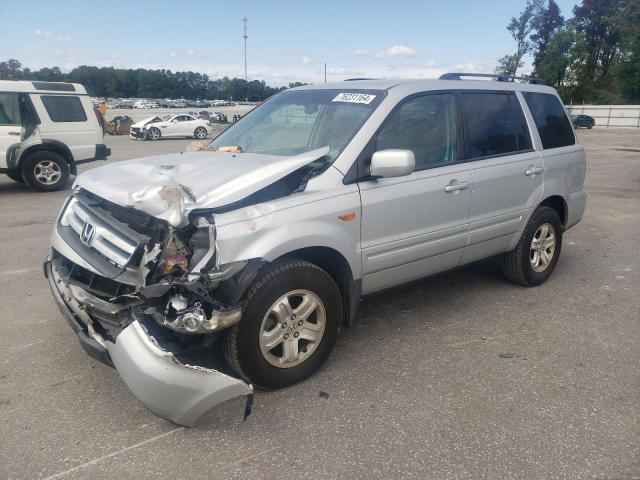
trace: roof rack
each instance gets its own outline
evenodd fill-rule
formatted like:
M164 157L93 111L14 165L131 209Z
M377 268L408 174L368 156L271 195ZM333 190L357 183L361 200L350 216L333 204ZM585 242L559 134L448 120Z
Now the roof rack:
M377 80L374 78L367 78L363 77L361 78L351 78L343 80L345 81L354 81L371 80Z
M516 80L521 80L533 84L546 85L545 81L536 77L526 76L513 76L497 74L479 73L470 73L452 72L450 73L446 73L440 76L439 79L444 80L461 80L461 77L469 77L492 78L497 81L506 82L513 82Z

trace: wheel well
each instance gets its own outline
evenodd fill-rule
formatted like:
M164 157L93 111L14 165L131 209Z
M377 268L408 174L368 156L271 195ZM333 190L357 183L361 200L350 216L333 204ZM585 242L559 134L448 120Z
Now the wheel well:
M559 216L563 226L566 226L567 216L567 209L565 201L560 195L556 195L547 198L542 202L541 202L540 206L545 206L554 209Z
M20 155L19 163L19 167L21 170L23 161L32 154L38 152L47 151L56 153L62 156L69 164L71 174L76 175L77 173L77 168L72 155L67 146L59 142L46 142L38 145L34 145L28 148Z
M342 254L332 248L326 247L308 247L287 253L284 257L305 260L318 266L327 272L336 283L342 295L344 315L343 316L343 326L349 326L355 317L360 296L360 281L354 281L351 269L348 262Z

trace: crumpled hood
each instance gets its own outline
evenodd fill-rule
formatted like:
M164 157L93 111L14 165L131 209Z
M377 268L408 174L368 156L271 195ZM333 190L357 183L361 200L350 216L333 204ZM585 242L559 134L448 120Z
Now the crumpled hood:
M144 119L131 125L131 127L141 128L151 121L157 118L160 118L157 116L152 116Z
M78 176L73 187L79 187L119 205L134 208L166 221L174 227L186 226L188 213L194 209L219 207L239 201L306 165L328 154L329 146L288 157L250 153L194 152L150 157L116 163L93 169Z

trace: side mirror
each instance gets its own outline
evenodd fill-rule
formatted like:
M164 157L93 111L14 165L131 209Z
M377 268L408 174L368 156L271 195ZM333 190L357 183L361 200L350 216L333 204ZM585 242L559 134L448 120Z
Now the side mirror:
M409 175L415 170L415 158L414 154L411 150L391 149L376 151L372 157L371 162L370 175L373 177L396 177Z

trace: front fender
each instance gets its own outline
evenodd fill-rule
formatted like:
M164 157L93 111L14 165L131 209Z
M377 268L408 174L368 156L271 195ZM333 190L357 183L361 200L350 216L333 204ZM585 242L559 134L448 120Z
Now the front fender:
M295 250L311 247L326 247L337 251L345 257L353 273L354 279L361 278L362 265L359 251L360 221L361 210L358 192L353 192L275 212L253 219L229 224L218 228L216 240L219 264L223 264L256 258L272 261ZM356 215L344 221L338 218L353 211Z

